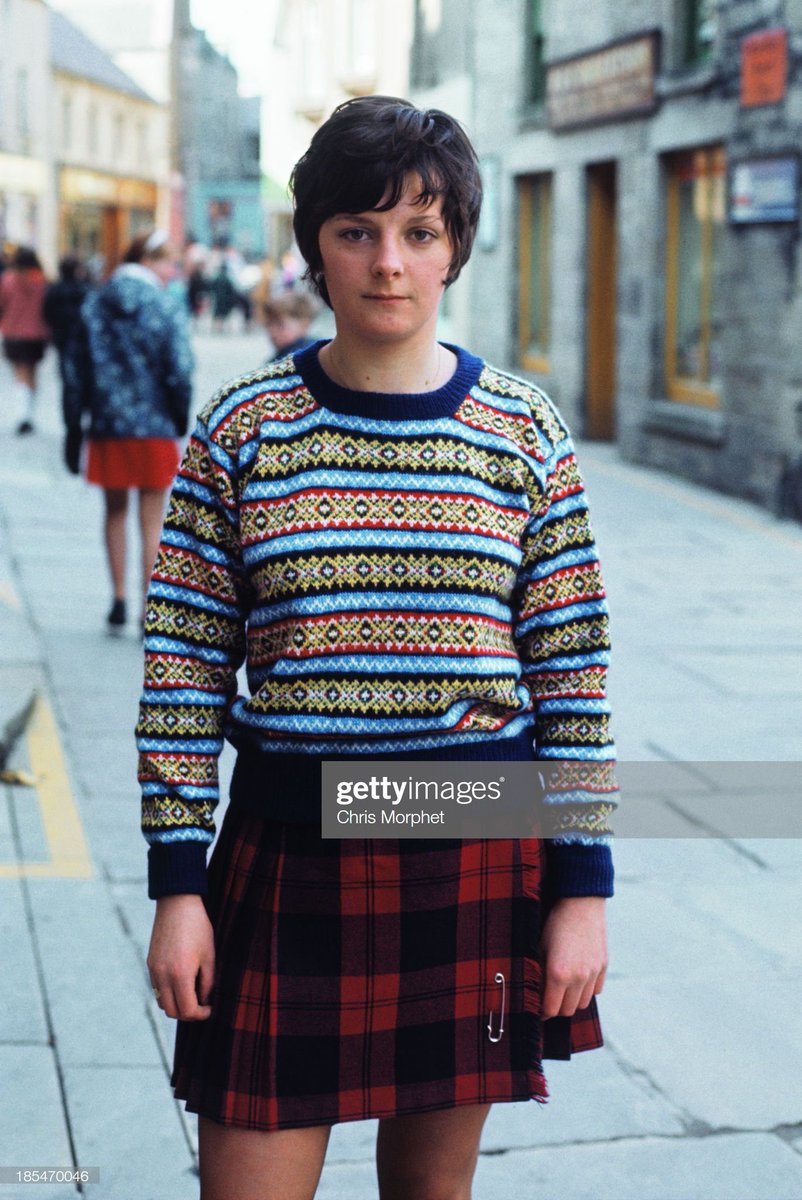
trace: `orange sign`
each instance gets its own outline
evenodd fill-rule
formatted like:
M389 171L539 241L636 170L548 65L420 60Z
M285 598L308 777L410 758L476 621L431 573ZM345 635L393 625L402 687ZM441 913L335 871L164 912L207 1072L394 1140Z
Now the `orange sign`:
M746 108L778 103L785 97L787 78L787 33L785 29L778 28L752 34L743 38L741 44L741 106Z

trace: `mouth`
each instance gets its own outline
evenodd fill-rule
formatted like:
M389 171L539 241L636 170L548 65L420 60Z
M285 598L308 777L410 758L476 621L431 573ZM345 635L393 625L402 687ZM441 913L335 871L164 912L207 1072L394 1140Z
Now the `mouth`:
M365 294L364 298L374 301L386 303L397 303L406 300L408 297L392 294Z

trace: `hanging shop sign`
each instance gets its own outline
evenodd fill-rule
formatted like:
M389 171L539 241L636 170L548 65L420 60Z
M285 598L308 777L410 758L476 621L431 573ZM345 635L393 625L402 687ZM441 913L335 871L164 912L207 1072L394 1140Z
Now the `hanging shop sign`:
M787 31L781 27L744 36L741 42L741 84L740 103L745 108L780 103L786 96L788 65L788 46Z
M128 208L154 208L157 202L158 190L156 184L149 181L114 176L88 170L66 167L60 171L60 199L67 203L90 203Z
M729 216L732 223L738 225L765 223L779 223L796 222L799 218L799 157L790 153L789 155L757 158L732 163L730 177Z
M659 32L655 30L616 41L593 51L551 63L546 68L546 103L550 128L561 130L639 115L647 115L655 110L657 103L655 83L659 64Z

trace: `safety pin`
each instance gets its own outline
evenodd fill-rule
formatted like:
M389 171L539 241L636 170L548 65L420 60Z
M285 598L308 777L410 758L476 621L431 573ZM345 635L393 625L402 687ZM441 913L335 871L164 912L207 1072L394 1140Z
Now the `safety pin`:
M488 1038L491 1043L497 1043L501 1041L504 1031L504 1014L506 999L506 986L505 977L502 972L497 972L494 979L494 983L500 983L502 988L500 1020L497 1035L493 1034L493 1016L492 1009L489 1013L487 1029L488 1033Z

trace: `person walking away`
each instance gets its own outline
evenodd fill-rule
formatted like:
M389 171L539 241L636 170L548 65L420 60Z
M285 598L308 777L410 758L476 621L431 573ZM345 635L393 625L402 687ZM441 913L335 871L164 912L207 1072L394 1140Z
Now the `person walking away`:
M319 310L318 305L310 294L304 291L298 290L294 292L283 293L264 302L262 306L263 320L275 352L269 361L274 361L280 357L299 352L313 343L314 339L308 336L310 327Z
M80 328L82 306L87 297L90 288L87 270L78 255L68 254L61 259L59 265L59 280L48 285L44 301L44 317L58 355L62 384L62 408L64 405L65 377L65 366L70 342Z
M19 246L16 251L10 266L0 277L0 328L3 338L3 349L6 359L11 363L14 375L14 386L18 410L22 415L16 430L17 435L27 435L34 431L38 363L43 359L50 333L43 312L47 282L37 255L31 247Z
M88 420L86 479L104 490L104 535L113 592L108 621L110 632L118 632L127 620L126 581L128 499L131 488L138 492L143 604L157 550L166 495L179 462L178 440L187 432L193 363L185 305L168 296L164 288L173 275L175 255L166 233L158 229L135 236L121 264L105 286L89 294L81 310L81 326L66 355L64 410L66 426L65 459L69 470L78 474L84 421Z

